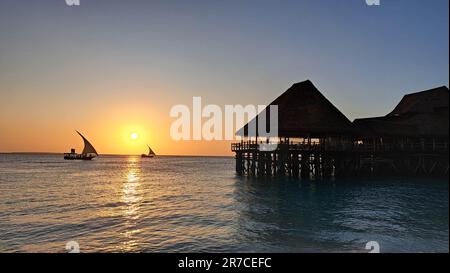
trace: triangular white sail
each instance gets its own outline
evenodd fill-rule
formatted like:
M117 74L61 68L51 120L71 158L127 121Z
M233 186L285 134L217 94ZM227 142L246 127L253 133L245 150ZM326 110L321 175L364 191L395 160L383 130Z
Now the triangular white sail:
M98 154L95 149L92 145L81 133L77 131L77 132L82 138L84 142L84 148L82 152L83 155L88 155L92 156L93 155L98 156Z

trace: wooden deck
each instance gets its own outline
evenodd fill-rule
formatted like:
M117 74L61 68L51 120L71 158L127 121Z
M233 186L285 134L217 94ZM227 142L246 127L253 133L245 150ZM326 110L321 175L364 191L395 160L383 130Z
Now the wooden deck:
M242 141L238 143L233 143L231 149L236 155L236 171L238 175L257 176L285 176L318 179L330 177L356 176L367 175L400 175L415 176L419 175L436 176L448 176L449 165L448 160L448 143L436 143L376 144L337 143L329 144L311 143L301 142L297 143L291 142L279 143L274 151L264 151L259 148L263 142Z

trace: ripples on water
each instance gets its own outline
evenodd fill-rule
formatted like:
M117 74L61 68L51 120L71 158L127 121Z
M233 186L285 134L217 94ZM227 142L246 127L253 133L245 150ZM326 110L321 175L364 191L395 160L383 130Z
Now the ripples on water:
M0 155L0 252L63 252L67 241L76 240L82 252L279 252L335 252L364 250L365 242L374 240L380 243L382 252L449 252L448 182L428 179L405 179L302 182L288 179L266 180L250 180L234 176L234 158L160 157L145 160L132 156L104 156L92 162L64 161L60 155Z

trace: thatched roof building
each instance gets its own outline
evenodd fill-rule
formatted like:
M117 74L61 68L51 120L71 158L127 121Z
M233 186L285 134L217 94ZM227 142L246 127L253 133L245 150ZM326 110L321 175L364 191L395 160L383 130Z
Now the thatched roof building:
M278 136L290 138L318 138L334 136L345 136L354 135L356 131L355 127L349 119L341 112L327 99L323 95L313 84L310 80L295 84L269 105L278 105ZM256 117L236 133L239 136L248 136L248 125L257 123ZM268 113L266 129L269 129L269 120L270 115Z
M447 86L443 86L438 88L406 95L402 99L392 112L385 116L372 118L357 119L353 122L356 125L369 136L386 137L430 137L449 138L449 90Z

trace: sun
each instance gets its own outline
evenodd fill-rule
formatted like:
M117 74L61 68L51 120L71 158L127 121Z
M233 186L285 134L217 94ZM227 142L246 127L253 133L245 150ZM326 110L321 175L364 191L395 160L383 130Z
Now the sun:
M133 132L130 134L130 138L135 141L139 139L139 134L135 132Z

